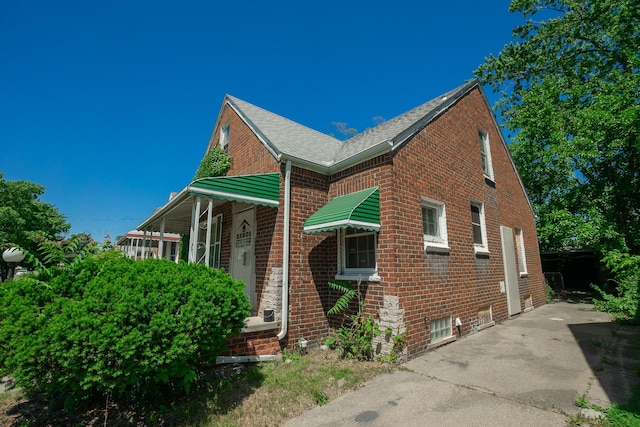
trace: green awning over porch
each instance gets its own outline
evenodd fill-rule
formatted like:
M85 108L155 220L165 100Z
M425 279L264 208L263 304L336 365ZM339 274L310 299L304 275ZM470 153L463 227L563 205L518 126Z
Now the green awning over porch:
M380 227L379 187L375 187L334 198L307 219L304 225L304 233L310 233L321 232L347 228L355 228L373 231L378 231Z
M280 188L280 173L270 173L268 174L237 176L228 176L209 178L203 178L193 182L189 187L190 194L204 195L226 200L275 207L279 206Z

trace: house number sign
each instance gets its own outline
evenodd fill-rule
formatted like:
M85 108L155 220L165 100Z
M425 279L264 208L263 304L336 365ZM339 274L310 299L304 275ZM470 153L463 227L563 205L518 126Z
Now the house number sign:
M235 248L241 248L250 247L252 239L252 234L251 230L246 222L243 222L241 226L240 232L237 233L235 237Z

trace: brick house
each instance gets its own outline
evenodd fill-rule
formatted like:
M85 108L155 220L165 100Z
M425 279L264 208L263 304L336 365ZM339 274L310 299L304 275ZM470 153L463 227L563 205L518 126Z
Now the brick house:
M327 313L337 296L326 284L335 278L360 283L368 311L376 315L383 330L394 331L378 338L375 354L389 354L393 335L406 333L407 345L401 358L409 358L545 303L545 289L532 208L481 86L475 79L435 99L342 142L229 95L223 101L207 149L220 145L234 160L226 176L193 181L137 227L142 231L189 235L188 261L203 262L225 270L244 282L253 308L243 333L229 341L229 356L241 355L250 360L296 346L302 336L315 345L331 333L336 323Z

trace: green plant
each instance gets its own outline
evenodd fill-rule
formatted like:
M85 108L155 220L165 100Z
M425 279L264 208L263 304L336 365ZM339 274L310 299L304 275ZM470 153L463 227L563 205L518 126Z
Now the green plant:
M589 403L586 398L585 396L578 396L575 400L575 405L580 408L587 408L589 407Z
M314 399L319 406L323 406L327 403L329 399L325 392L314 390L312 392Z
M546 286L546 301L549 305L550 304L554 303L554 299L555 293L552 287L548 284Z
M594 305L598 310L610 313L618 320L630 323L640 323L640 255L633 255L616 251L607 254L603 259L603 261L609 270L615 275L615 279L610 279L610 282L616 284L616 290L615 294L607 293L596 285L592 285L598 294L599 298L594 298Z
M282 357L283 361L292 360L290 361L295 361L301 358L299 352L293 352L289 350L285 347L282 352Z
M367 314L365 310L364 301L361 297L360 290L360 280L356 286L350 283L341 281L333 281L329 283L329 287L342 292L343 294L336 302L334 306L328 311L328 314L335 314L346 311L354 298L357 298L357 312L349 317L349 323L339 328L334 336L327 338L325 344L332 348L337 348L341 356L347 358L353 358L359 360L371 360L373 357L373 338L380 335L380 331L379 326L371 314Z
M91 256L62 269L50 270L46 282L30 274L0 287L0 369L15 377L17 383L28 391L45 391L55 400L70 407L89 399L108 394L115 399L152 396L164 390L189 390L201 368L213 363L224 347L226 337L239 333L249 312L249 305L242 282L235 281L226 273L198 264L175 263L165 260L152 259L137 261L125 258L116 253L106 253L101 256Z
M232 158L226 154L218 144L205 154L194 177L194 180L205 178L221 176L229 170L232 164Z

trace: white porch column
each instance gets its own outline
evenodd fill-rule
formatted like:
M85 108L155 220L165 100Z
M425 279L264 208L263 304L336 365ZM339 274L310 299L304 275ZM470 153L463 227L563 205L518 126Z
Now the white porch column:
M209 198L207 220L206 237L205 258L205 262L207 266L211 266L210 259L211 232L212 213L213 207L213 199Z
M142 231L144 232L143 233L142 250L141 259L146 259L147 257L147 231L146 229Z
M165 217L163 217L161 222L159 234L158 253L158 258L161 259L161 258L165 258L164 249L164 241L165 221Z
M199 218L200 214L201 200L201 196L196 196L192 209L191 226L189 240L189 253L188 262L192 263L197 261L197 247Z

